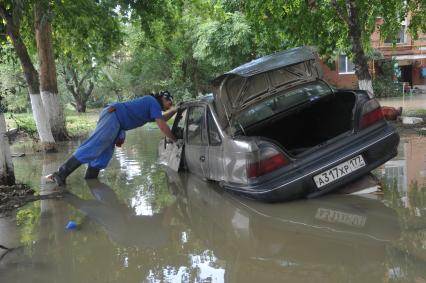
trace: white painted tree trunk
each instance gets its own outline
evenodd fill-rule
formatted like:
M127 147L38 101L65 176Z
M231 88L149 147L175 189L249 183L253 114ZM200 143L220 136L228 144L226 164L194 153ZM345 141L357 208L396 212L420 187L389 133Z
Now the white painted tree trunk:
M47 91L41 91L41 97L45 111L48 116L49 122L51 127L52 133L60 133L64 131L64 116L62 104L60 98L58 94Z
M0 112L0 184L7 185L11 185L15 183L14 169L10 152L9 141L6 135L6 124L4 114Z
M39 135L40 140L46 152L56 151L55 142L52 133L49 120L43 105L41 95L37 94L30 94L31 104L34 118Z
M374 91L372 85L372 81L370 80L360 80L358 81L359 87L359 89L364 90L366 90L369 94L369 95L371 99L374 95Z

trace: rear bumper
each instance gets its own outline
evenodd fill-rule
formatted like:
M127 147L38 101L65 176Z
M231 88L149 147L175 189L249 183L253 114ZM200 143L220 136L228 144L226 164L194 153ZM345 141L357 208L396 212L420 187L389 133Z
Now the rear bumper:
M308 158L311 160L302 160L282 174L264 182L253 185L244 185L221 183L224 188L233 192L252 198L270 202L282 201L305 197L310 198L319 196L335 190L344 185L368 173L397 155L397 147L399 143L399 136L393 128L387 124L369 133L361 135L349 137L341 143L331 146L322 152L314 153ZM343 177L319 189L318 190L313 180L314 176L343 162L352 158L361 154L366 162L366 166Z

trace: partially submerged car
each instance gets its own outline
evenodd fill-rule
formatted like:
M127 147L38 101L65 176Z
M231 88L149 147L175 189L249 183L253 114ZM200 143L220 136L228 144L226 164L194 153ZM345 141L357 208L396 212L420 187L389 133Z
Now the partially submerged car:
M322 79L322 73L316 53L307 47L301 47L259 58L234 69L213 80L214 93L198 100L184 103L179 108L172 130L179 139L178 143L168 144L164 139L159 147L161 161L175 170L183 168L205 179L217 181L226 189L249 197L267 201L279 201L305 197L315 197L332 191L358 178L379 166L396 155L400 136L384 119L379 103L363 90L335 90Z

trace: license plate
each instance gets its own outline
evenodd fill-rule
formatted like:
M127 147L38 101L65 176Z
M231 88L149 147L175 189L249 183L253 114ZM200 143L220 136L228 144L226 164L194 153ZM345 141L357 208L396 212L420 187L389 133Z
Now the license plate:
M366 164L362 156L359 155L338 165L313 177L315 183L318 189L341 178L365 166Z

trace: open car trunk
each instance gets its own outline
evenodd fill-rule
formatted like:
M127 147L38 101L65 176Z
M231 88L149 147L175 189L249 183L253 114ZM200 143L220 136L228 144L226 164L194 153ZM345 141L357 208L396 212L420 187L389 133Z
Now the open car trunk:
M288 152L293 155L298 155L333 138L353 129L353 109L355 105L356 98L354 92L338 92L323 97L315 101L309 102L280 114L276 115L262 122L245 129L246 136L259 136L275 140Z

